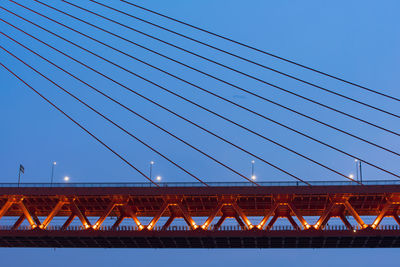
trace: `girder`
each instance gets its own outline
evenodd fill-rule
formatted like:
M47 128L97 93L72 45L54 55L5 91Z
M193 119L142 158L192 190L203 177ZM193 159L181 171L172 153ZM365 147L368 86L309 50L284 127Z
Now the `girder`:
M331 238L338 238L347 231L346 235L362 233L366 236L378 236L385 231L392 230L394 240L400 236L398 210L400 195L400 186L381 186L374 191L370 186L357 186L358 192L352 193L345 187L336 187L334 193L330 186L323 188L313 188L297 187L297 194L293 188L253 187L210 188L206 190L202 188L143 188L142 192L135 188L86 188L85 193L79 188L54 188L53 192L47 188L21 188L19 193L13 188L7 195L4 188L0 188L0 214L4 218L16 218L12 225L4 225L0 219L0 246L8 246L11 233L24 233L30 237L32 231L43 240L49 237L77 235L105 235L110 237L125 232L136 237L141 232L157 237L164 232L171 234L179 232L182 238L189 238L191 232L206 236L213 238L217 235L228 234L223 238L229 238L239 233L250 238L269 237L281 233L280 238L306 236L312 239L317 236L327 239L324 244ZM327 227L327 223L333 216L341 219L345 227L337 226ZM384 217L393 218L397 224L380 226ZM227 218L232 218L237 222L238 226L223 226ZM187 225L173 226L175 218L182 218ZM285 218L290 226L277 225L278 218ZM121 225L125 218L133 218L134 224ZM373 216L373 221L369 224L365 223L364 216ZM79 219L80 225L72 224L75 217ZM149 223L145 224L140 222L150 217ZM159 225L160 218L168 219ZM311 223L310 215L315 219L315 223ZM212 247L203 243L202 247ZM25 218L28 223L23 224Z

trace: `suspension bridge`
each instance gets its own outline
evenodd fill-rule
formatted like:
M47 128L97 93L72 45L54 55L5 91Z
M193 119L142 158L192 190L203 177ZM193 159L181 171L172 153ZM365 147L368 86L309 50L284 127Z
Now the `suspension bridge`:
M272 113L264 112L235 100L185 75L152 62L123 48L127 44L193 73L270 105L360 143L370 149L397 159L400 155L394 147L338 125L261 93L213 72L150 47L127 34L121 34L104 25L110 25L160 44L217 67L260 85L348 120L354 121L375 132L395 137L400 136L399 132L371 119L359 116L243 70L209 55L154 34L138 27L137 22L180 38L188 42L277 75L392 119L399 119L400 115L384 106L375 104L276 68L229 49L184 33L150 18L159 18L207 36L209 40L220 40L250 51L369 94L383 102L398 103L400 98L327 73L139 5L130 0L110 1L86 0L84 4L74 0L46 1L39 0L25 1L8 0L1 4L1 50L3 55L17 64L6 64L2 57L0 64L10 78L19 81L21 90L29 90L55 111L61 114L90 138L119 159L144 180L134 183L0 183L0 246L8 247L207 248L297 248L400 247L400 221L398 208L400 204L400 173L365 156L275 118ZM335 165L330 164L299 150L284 138L276 139L235 118L202 103L149 76L143 74L105 53L100 53L92 46L99 46L198 91L208 99L222 103L280 128L341 156L357 161L390 179L373 180L350 176ZM136 162L132 161L51 98L51 94L35 85L20 74L22 68L38 79L46 80L52 89L59 91L176 168L191 181L165 183L154 179ZM335 181L319 181L309 180L275 161L206 126L177 109L142 92L132 85L101 69L102 64L106 64L183 103L272 145L336 177ZM164 126L146 113L123 101L74 69L82 69L135 96L138 100L150 105L239 152L256 160L284 176L287 180L263 181L247 174L218 156L181 136L179 130ZM235 176L239 182L219 182L207 180L199 171L187 168L185 164L112 118L71 89L71 84L78 84L144 122L201 157ZM83 53L101 62L97 65L86 63ZM69 62L69 68L57 62L50 54ZM48 39L35 34L32 29L45 33ZM66 31L84 41L76 42ZM55 25L62 30L56 31L48 25ZM114 2L121 2L126 8L122 9ZM49 70L57 71L56 80ZM48 67L39 68L38 61ZM382 224L389 218L392 224ZM277 222L283 220L290 224L286 225ZM117 42L109 42L110 37Z

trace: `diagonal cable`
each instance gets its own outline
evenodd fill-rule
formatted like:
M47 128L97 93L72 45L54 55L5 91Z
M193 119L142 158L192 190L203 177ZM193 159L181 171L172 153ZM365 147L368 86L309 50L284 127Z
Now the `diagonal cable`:
M232 39L227 37L196 26L160 13L130 2L125 0L119 0L125 3L136 7L146 11L168 19L187 26L214 36L236 44L258 52L275 58L297 66L317 73L331 78L348 84L381 96L400 102L400 99L395 97L361 85L344 79L327 73L319 70L315 68L309 67L304 65L280 56L271 53L257 48L253 46ZM220 50L210 45L194 39L195 38L190 38L194 41L215 49ZM258 63L254 62L253 64L262 65ZM94 2L98 3L93 0L88 0ZM269 68L264 66L262 67ZM65 2L67 1L61 0Z
M149 123L163 131L178 140L189 146L204 155L220 164L222 163L214 158L180 138L170 132L143 116L106 94L79 78L75 75L62 68L56 64L47 59L36 52L22 44L16 40L4 33L0 32L2 34L8 38L26 49L44 60L50 64L64 72L75 79L89 87L93 90L127 110ZM134 136L126 130L113 122L106 117L94 110L88 106L83 102L58 85L57 85L35 69L34 69L25 62L20 59L10 52L0 46L4 50L8 53L27 66L36 72L43 77L51 82L65 92L83 104L111 123L152 150L174 165L182 170L200 182L207 186L203 181L168 158L148 145L138 138ZM235 173L247 179L248 178L235 171ZM257 185L254 181L248 180L253 183ZM234 169L228 168L232 171Z
M0 32L2 34L8 38L36 55L74 78L83 83L92 89L119 105L138 116L160 129L165 132L179 140L187 144L186 142L177 137L146 118L127 107L106 94L80 79L71 73L60 67L31 49L22 44L13 38L4 33ZM217 114L219 117L224 119L252 133L289 151L314 163L347 179L349 179L349 177L331 168L316 161L297 152L277 142L249 129L222 116L210 110L213 114Z
M11 52L0 45L0 48L28 67L60 89L88 108L106 120L110 123L118 128L151 150L156 153L175 166L197 180L201 183L207 186L207 184L187 170L157 150L121 126L116 123L100 112L92 107L76 96L63 87L56 83L52 80L36 69L31 66ZM5 35L4 33L0 32L1 33Z
M183 97L172 92L164 87L161 86L147 79L142 77L123 67L94 53L91 51L80 46L75 43L68 40L63 37L52 32L16 14L4 8L0 7L1 8L9 12L30 23L66 41L86 51L91 54L104 60L109 63L114 65L146 81L183 99L187 101L191 101ZM362 160L367 164L385 172L397 177L400 178L400 176L392 172L388 171L383 168L364 160L359 157L356 157L344 151L323 142L318 140L298 131L291 128L287 126L283 126L285 127L300 134L327 146L331 148L348 156ZM218 138L232 145L245 152L245 153L249 153L251 152L245 151L247 150L242 150L242 148L238 147L227 140L216 136ZM261 160L268 164L271 164L267 162L251 153L251 155ZM39 40L41 42L48 46L50 46L49 45ZM209 132L209 131L203 128L204 130ZM15 28L17 28L15 26L11 25ZM38 39L30 35L33 38ZM209 133L211 134L215 136L213 133ZM103 74L98 73L102 76ZM68 28L70 27L66 26L64 26ZM187 122L191 123L190 121ZM199 127L198 125L195 126ZM194 102L189 102L192 103Z
M116 37L126 41L158 55L179 64L184 66L209 77L234 87L240 90L264 100L264 98L247 90L240 87L234 85L224 80L181 62L146 47L138 44L128 39L86 21L82 19L76 17L70 14L48 5L37 0L33 0L41 4L84 23ZM395 135L400 136L400 134L394 131L362 119L324 104L320 102L303 96L286 89L262 80L258 80L281 91L285 92L312 103L323 107L346 116L364 123ZM141 62L164 73L191 85L195 87L200 88L199 87L190 83L179 77L168 72L162 70L146 62L136 58L129 56L136 60ZM59 22L58 22L40 13L18 3L12 0L9 0L12 2L43 17L44 17L58 24L63 25ZM77 32L77 31L66 26L62 25L73 31ZM117 51L116 49L110 46L106 45L107 46ZM85 35L86 37L96 41L92 38ZM223 65L228 68L230 67ZM128 53L123 53L126 55ZM221 63L215 62L217 64Z
M276 169L304 183L310 185L302 179L281 168L258 156L237 145L222 137L212 132L201 126L182 116L169 109L150 99L138 93L130 88L102 73L85 64L66 54L62 52L54 47L23 31L19 29L22 33L23 32L38 41L69 58L95 72L105 78L117 84L140 97L154 104L172 114L180 118L202 130L225 142L246 153ZM227 168L249 181L253 183L255 182L245 176L235 171L231 168L225 165L222 165ZM220 164L223 164L215 159L212 159ZM11 26L17 29L15 26L8 23ZM1 21L5 22L4 20L0 19ZM90 50L85 49L86 52Z
M245 127L225 117L202 106L169 90L155 83L145 79L146 80L166 91L179 97L196 106L233 124L256 135L285 149L316 164L337 174L347 179L354 180L347 176L333 169L310 158L283 145ZM242 148L223 138L208 130L201 126L194 123L188 119L175 113L168 109L166 109L168 112L172 113L177 116L208 133L227 143L248 154L262 161L275 168L277 167L258 156ZM101 57L99 57L115 65L132 74L137 75L126 69ZM135 92L134 93L147 100L160 106L159 104L155 102L150 100L142 95ZM84 50L95 55L99 56L82 47L78 46ZM76 45L75 43L71 42L72 44ZM165 108L161 106L164 110ZM15 26L12 27L16 28ZM287 172L284 173L288 174Z
M102 141L83 126L67 114L57 106L48 99L45 97L30 85L21 78L14 72L8 68L0 62L0 65L13 75L28 87L56 109L87 133L98 142L101 144L118 157L148 180L152 183L158 187L160 186L156 183L132 164L119 154L107 145Z
M200 55L194 52L168 42L161 39L145 33L127 25L114 20L87 9L65 0L61 0L64 2L75 7L112 22L151 38L173 47L190 54L203 59L207 61L235 72L268 85L276 88L275 85L268 82L252 75L248 74L206 57ZM234 54L222 49L210 45L212 48L224 53L256 65L267 69L287 77L311 86L321 90L340 97L359 104L384 113L388 115L400 118L400 116L394 113L356 99L347 96L326 88L321 86L291 75L269 67L262 65L250 60ZM147 23L162 29L173 33L199 43L206 45L206 44L182 34L176 32L159 25L137 17L112 7L93 0L88 0L90 1L125 15ZM46 4L37 0L33 0L39 3L51 7Z
M131 43L146 50L168 59L210 77L233 87L257 97L294 113L298 115L302 116L320 124L340 132L364 142L379 148L396 155L400 157L400 153L394 151L362 138L350 133L346 131L323 122L319 120L295 110L276 102L269 99L253 93L243 88L219 78L204 72L160 53L125 38L100 28L92 24L58 10L58 11L81 21L91 26L95 27L126 41ZM102 18L113 22L117 24L147 36L176 47L176 46L162 40L156 37L152 36L126 25L110 19L106 17L91 11L68 2L63 1L70 4L85 11L89 12ZM182 79L180 77L173 75L158 68L155 68L158 70L197 88L201 89L199 86ZM119 52L134 59L154 68L156 66L151 65L128 54L117 50ZM111 48L115 50L113 47L107 46ZM190 51L186 51L190 53Z

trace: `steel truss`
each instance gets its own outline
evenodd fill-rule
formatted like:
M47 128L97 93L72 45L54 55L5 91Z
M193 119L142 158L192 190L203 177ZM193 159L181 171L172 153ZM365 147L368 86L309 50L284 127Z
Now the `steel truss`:
M193 235L223 238L224 234L252 238L271 238L279 233L277 237L309 238L330 235L335 231L327 226L328 221L334 217L340 218L346 228L338 228L336 237L349 235L353 238L360 235L367 237L390 233L391 237L396 239L400 236L398 211L400 203L400 186L320 186L311 188L299 187L262 187L180 188L11 188L0 188L0 217L15 218L14 225L0 225L0 245L12 247L11 237L43 236L55 235L98 236L99 234L114 235L124 235L147 238L151 236L159 238L167 233L168 238L186 238ZM399 224L389 229L380 227L381 222L386 217L392 217ZM221 227L227 218L235 218L239 226L233 230ZM286 218L292 227L280 230L276 225L277 218ZM175 218L181 218L187 223L186 227L171 227ZM132 218L134 223L133 227L120 227L125 218ZM374 217L373 222L368 224L363 220L364 216ZM81 227L70 226L75 218L79 219ZM53 222L55 217L67 219L63 224ZM149 247L180 247L175 245L154 245ZM142 223L142 217L151 218L150 222L146 224ZM162 225L157 224L163 216L167 221ZM356 221L355 226L348 221L349 216ZM306 217L314 218L315 222L307 221ZM26 219L29 227L21 225ZM397 241L393 241L390 246L395 246ZM22 241L19 246L28 245ZM256 222L255 217L263 218ZM214 245L201 247L219 247ZM270 242L268 247L275 247ZM369 246L367 241L364 246Z

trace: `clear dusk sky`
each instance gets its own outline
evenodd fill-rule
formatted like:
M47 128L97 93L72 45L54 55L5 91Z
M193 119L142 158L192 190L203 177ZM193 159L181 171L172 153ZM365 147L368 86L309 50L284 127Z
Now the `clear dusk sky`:
M400 3L394 0L380 1L288 1L221 1L148 0L136 3L265 50L399 98L400 46ZM16 182L19 163L25 166L24 183L49 182L52 162L57 161L55 180L62 183L65 176L70 177L70 182L142 182L146 180L42 100L4 69L0 67L0 183ZM79 265L108 266L161 266L259 265L284 266L348 266L352 265L373 266L398 262L398 249L281 250L182 250L38 249L0 249L1 264L5 266L75 266ZM82 61L146 96L245 148L305 180L314 181L345 181L345 179L229 124L71 45L0 9L1 18ZM396 173L400 172L398 157L317 124L169 61L29 0L17 0L22 4L85 33L231 100ZM306 155L347 175L355 174L354 158L347 157L215 98L28 11L6 0L1 0L0 5L139 74ZM2 35L0 41L2 46L48 76L205 181L245 181L240 177L225 169L97 94ZM72 7L60 1L43 1L127 38L261 95L393 150L400 151L399 137L356 121L211 64ZM244 174L250 176L252 157L225 144L68 59L1 21L1 31L122 102L131 108ZM155 161L153 174L162 176L162 182L189 182L195 180L119 130L113 127L5 52L0 50L0 61L100 137L147 175L150 161ZM400 131L398 119L299 83L175 36L87 1L70 1L228 65L396 132ZM146 13L117 0L99 1L267 65L311 81L338 92L395 113L400 113L398 103L298 68ZM255 159L255 172L258 181L290 181L294 179ZM397 178L365 166L364 180L389 180Z

